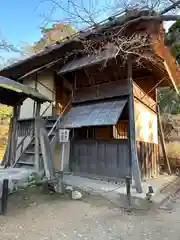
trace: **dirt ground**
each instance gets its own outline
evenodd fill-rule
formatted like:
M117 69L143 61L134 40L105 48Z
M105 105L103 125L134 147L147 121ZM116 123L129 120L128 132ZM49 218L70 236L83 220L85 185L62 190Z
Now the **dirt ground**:
M122 209L119 208L105 199L98 197L87 196L81 201L70 200L67 196L49 195L42 194L38 188L31 188L24 191L11 195L9 199L8 212L6 216L0 216L0 239L7 240L13 239L30 240L53 239L53 240L66 239L74 240L79 239L104 240L108 239L121 240L132 240L171 239L175 240L180 238L180 232L179 228L180 224L180 202L179 198L180 194L174 196L163 204L161 208L155 209L148 211L137 210L129 214Z

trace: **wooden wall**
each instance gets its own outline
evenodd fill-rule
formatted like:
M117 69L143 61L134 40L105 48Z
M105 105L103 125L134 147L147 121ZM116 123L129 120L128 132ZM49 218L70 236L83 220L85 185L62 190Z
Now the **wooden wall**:
M158 142L158 131L157 118L157 114L152 110L136 99L135 99L134 103L135 109L135 121L136 137L138 156L142 174L142 178L145 179L149 178L154 177L158 174L158 163L159 159Z
M137 141L137 150L140 167L141 169L142 179L147 179L152 177L156 177L158 174L159 156L158 144L151 143L149 142Z
M74 97L73 101L74 103L78 103L88 101L92 101L97 100L114 97L124 96L128 94L128 90L127 81L125 80L121 81L117 81L115 82L103 83L97 86L85 87L77 89L74 90Z

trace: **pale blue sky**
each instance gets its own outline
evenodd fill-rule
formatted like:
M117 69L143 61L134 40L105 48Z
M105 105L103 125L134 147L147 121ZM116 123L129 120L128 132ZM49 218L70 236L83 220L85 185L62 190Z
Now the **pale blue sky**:
M30 43L34 41L40 37L39 25L42 20L42 19L38 14L36 7L39 1L39 0L6 0L1 0L0 17L0 29L1 33L5 38L11 42L16 45L19 45L21 41L30 42Z

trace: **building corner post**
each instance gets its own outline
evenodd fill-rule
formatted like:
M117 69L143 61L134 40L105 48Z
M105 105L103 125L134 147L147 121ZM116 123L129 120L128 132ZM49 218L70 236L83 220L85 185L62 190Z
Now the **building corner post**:
M139 165L137 150L136 139L135 125L134 108L134 102L133 89L132 70L132 60L130 56L128 59L128 86L129 90L128 103L128 113L129 117L128 126L128 132L129 150L130 166L132 175L135 183L136 189L136 190L138 193L142 193L143 191L142 186L141 175L141 171Z
M40 147L39 132L39 125L40 113L41 103L39 102L38 101L36 105L35 120L34 130L35 144L35 169L38 173L40 169L40 158L39 160L40 152Z

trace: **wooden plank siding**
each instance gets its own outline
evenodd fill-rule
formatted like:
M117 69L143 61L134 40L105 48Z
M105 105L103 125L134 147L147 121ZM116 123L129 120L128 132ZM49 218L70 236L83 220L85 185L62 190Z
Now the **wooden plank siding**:
M159 155L159 151L158 144L151 143L139 141L137 141L137 149L139 162L141 170L142 178L143 179L147 179L152 177L156 177L158 174Z
M71 147L70 162L70 171L79 175L92 176L96 176L102 177L107 180L110 179L124 179L129 173L129 163L128 161L129 157L128 140L83 140L79 141L75 140L77 141L72 141Z
M112 83L105 83L100 85L88 87L81 88L74 90L74 94L73 103L77 103L89 101L98 100L114 97L125 96L128 94L128 90L127 81L125 80L123 81L119 81Z

